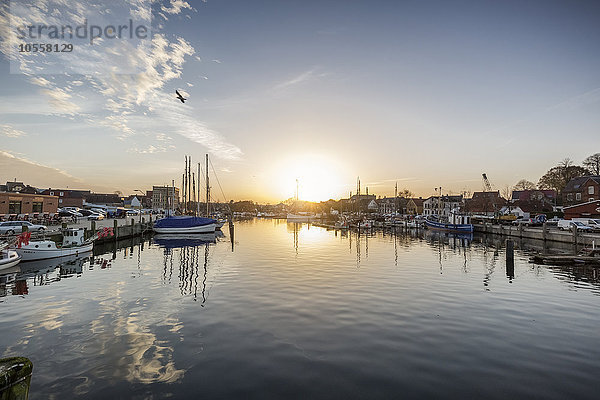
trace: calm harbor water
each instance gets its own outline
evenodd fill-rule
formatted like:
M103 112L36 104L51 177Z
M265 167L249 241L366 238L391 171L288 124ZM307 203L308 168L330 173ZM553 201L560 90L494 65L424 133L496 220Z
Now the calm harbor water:
M61 398L438 398L597 398L595 386L600 365L600 286L594 269L562 268L529 264L526 250L516 253L514 272L506 268L500 238L455 238L429 232L401 233L343 234L310 225L271 220L237 222L234 238L202 236L193 240L175 240L163 237L97 250L95 257L63 263L22 263L20 273L0 277L0 356L28 356L34 364L30 399Z

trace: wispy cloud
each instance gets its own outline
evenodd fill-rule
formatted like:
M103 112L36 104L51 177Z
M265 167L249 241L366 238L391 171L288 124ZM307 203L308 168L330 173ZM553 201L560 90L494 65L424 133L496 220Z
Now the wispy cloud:
M314 67L298 75L280 83L276 84L273 88L274 91L280 91L295 86L300 85L313 79L323 77L327 75L324 73L318 73L318 67Z
M0 135L8 137L15 138L19 137L26 136L26 133L20 130L16 129L9 125L0 125Z
M170 0L170 6L168 7L165 6L161 6L161 10L166 13L171 14L178 14L184 9L192 9L192 8L189 3L183 0Z
M151 40L138 43L121 40L105 41L97 46L82 46L69 55L69 65L73 67L73 71L90 71L90 74L76 75L67 74L51 79L37 75L35 69L24 56L15 55L2 46L1 49L5 56L18 64L22 73L30 76L29 81L39 87L55 114L71 118L79 118L91 124L108 126L115 131L118 138L123 139L137 135L159 140L157 135L164 132L179 135L193 142L204 146L216 156L228 159L241 158L242 151L200 120L189 103L179 104L171 90L164 89L167 84L181 77L186 59L195 55L195 48L181 36L172 38L158 32L153 35ZM32 17L51 23L63 13L73 13L75 19L80 15L85 15L86 7L94 7L95 12L103 5L99 2L78 3L71 11L63 0L47 0L32 7ZM149 20L147 13L149 0L124 0L123 4L129 7L131 16ZM188 2L181 0L170 0L168 4L160 7L164 14L175 15L187 10L193 10ZM157 153L163 148L158 142L135 151L141 153ZM9 43L15 33L3 26L0 31L0 41ZM0 25L9 25L9 7L3 7L0 16ZM56 17L45 15L43 9L60 10ZM137 74L119 74L123 70L134 70ZM98 107L86 107L87 104L98 104Z
M47 166L28 159L24 157L16 155L8 151L0 150L0 165L5 172L11 166L16 166L21 169L25 166L38 168L48 170L61 175L75 182L80 183L84 182L82 180L60 169ZM10 165L8 165L7 160L10 160Z

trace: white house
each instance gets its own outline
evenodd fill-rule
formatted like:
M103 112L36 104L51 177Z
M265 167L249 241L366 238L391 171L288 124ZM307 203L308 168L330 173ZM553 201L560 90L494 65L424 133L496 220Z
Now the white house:
M459 195L455 196L448 195L446 196L442 196L440 205L440 200L439 196L432 196L425 200L423 204L423 213L425 216L436 215L440 215L446 217L448 217L451 211L456 209L460 209L463 204L463 196Z

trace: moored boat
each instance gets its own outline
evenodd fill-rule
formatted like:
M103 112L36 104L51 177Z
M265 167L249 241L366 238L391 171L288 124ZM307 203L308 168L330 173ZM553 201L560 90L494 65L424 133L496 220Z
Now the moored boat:
M440 221L433 219L435 218L428 217L425 221L426 226L429 228L456 232L471 233L473 232L473 226L470 222L470 217L466 215L462 215L454 211L450 212L449 221Z
M189 216L172 216L160 219L155 222L153 229L156 233L210 233L215 232L216 226L216 222L214 219L208 218Z
M287 216L287 220L291 222L308 222L314 219L315 219L315 217L313 213L305 212L299 212L297 213L288 213Z
M0 271L8 269L15 266L20 262L22 258L16 251L12 250L4 249L6 250L0 250Z
M82 228L68 228L63 231L63 242L59 245L51 240L35 240L29 241L19 244L16 250L21 257L23 261L45 259L55 258L75 255L79 255L93 251L93 238L85 240L84 235L85 230Z

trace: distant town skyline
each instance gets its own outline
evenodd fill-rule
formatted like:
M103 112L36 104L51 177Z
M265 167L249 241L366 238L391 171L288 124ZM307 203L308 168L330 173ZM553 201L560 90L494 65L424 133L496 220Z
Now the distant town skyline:
M497 191L525 179L536 182L546 171L568 157L578 164L598 150L600 121L600 56L598 49L600 6L598 2L536 1L463 1L287 2L201 1L163 0L152 5L152 46L129 48L130 44L114 41L109 65L116 68L126 65L140 69L140 74L109 74L97 60L90 47L76 46L68 61L89 68L90 74L41 74L32 69L27 55L10 52L15 39L9 28L0 30L0 156L0 182L17 180L39 187L58 187L130 194L174 181L179 188L186 154L199 163L208 152L227 199L274 203L294 196L298 178L300 198L312 201L343 198L356 191L356 178L375 195L392 196L395 184L425 198L435 194L434 188L441 186L446 194L482 190L481 174L485 172ZM12 21L8 3L0 7L0 25L8 27ZM51 14L34 5L31 14L41 24ZM137 1L123 2L135 14L147 19ZM59 1L48 0L48 7L56 6L55 16L66 11ZM75 11L82 19L92 6L79 5ZM187 98L184 105L175 97L176 88Z

